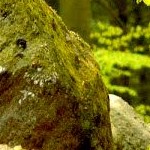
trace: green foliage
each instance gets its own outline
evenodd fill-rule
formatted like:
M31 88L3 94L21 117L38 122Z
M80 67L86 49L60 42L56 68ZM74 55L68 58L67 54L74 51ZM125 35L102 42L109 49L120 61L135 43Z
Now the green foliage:
M105 23L99 22L95 24L94 30L91 35L91 38L94 43L102 48L109 50L129 51L134 52L148 54L150 53L149 49L150 41L150 22L147 27L138 26L130 28L128 33L126 35L120 27L110 26L112 25Z
M145 122L150 123L150 106L148 105L144 105L142 104L140 105L135 108L137 112L143 116Z
M109 91L109 93L113 93L122 97L126 100L132 105L136 108L137 112L141 114L146 122L150 122L150 107L148 107L150 94L148 92L150 89L150 78L145 74L149 74L150 70L150 61L149 57L150 51L150 22L147 27L138 26L134 27L130 27L126 35L120 27L116 27L106 23L99 22L94 25L94 29L91 35L91 38L96 46L95 47L94 53L97 60L100 65L101 69L101 73L103 77L105 83ZM143 77L147 79L144 82ZM142 54L148 54L146 55L140 55Z
M107 85L112 87L112 84L110 84L110 81L114 78L122 75L131 77L131 70L136 70L140 69L144 66L150 67L150 60L148 56L142 56L139 54L132 54L128 52L124 53L125 52L115 51L107 51L103 49L98 49L96 48L94 52L95 56L97 60L100 65L101 68L101 72L105 81ZM135 94L135 92L130 92L133 93Z
M150 0L137 0L137 3L139 3L143 1L147 6L150 6Z
M141 83L140 78L141 74L144 70L145 74L147 72L142 68L149 68L150 70L150 61L149 56L134 53L126 52L114 51L110 51L103 49L99 48L95 48L94 53L97 60L100 66L101 72L102 75L105 83L108 89L109 93L112 93L118 95L122 97L129 102L129 104L133 105L141 115L143 115L145 122L150 122L150 107L144 106L148 103L148 98L149 96L146 97L146 93L145 91L143 92L143 89L147 89L146 90L148 94L149 82L145 81L144 83ZM141 106L142 102L144 104ZM142 100L145 99L145 102ZM143 93L141 96L142 91Z

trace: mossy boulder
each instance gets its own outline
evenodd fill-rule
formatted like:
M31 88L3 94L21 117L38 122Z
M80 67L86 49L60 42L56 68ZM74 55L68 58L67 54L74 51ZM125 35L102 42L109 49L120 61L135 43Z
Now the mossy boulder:
M19 145L27 149L62 150L112 150L112 139L109 115L109 103L107 91L103 83L100 75L98 66L94 59L91 51L89 45L84 42L78 35L68 30L58 15L42 0L38 0L34 1L30 0L4 0L0 2L0 144L8 144L12 146Z

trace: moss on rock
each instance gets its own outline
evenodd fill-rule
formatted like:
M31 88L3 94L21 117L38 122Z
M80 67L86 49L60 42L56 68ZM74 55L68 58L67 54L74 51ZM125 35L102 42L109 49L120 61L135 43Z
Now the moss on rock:
M30 149L46 149L57 150L93 149L98 150L103 149L105 150L112 149L112 140L109 116L109 103L106 89L99 74L99 69L94 59L89 46L79 36L73 32L69 31L60 18L43 0L38 0L34 1L30 0L4 0L0 2L0 88L0 133L0 142L12 145L21 145L25 148Z

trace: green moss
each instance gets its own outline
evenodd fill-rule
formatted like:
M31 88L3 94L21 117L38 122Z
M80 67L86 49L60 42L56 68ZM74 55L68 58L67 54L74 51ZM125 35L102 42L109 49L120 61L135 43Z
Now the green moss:
M34 1L26 0L12 0L8 1L4 1L0 2L0 8L3 8L3 12L10 12L8 16L4 17L0 14L1 25L0 28L0 46L1 50L0 55L0 62L1 68L4 68L6 74L10 73L10 76L5 76L3 81L0 81L0 84L5 84L7 82L2 91L0 97L1 98L6 100L3 109L0 109L2 113L6 108L6 112L11 110L11 114L3 114L4 121L2 126L3 132L0 136L3 142L7 142L11 139L13 139L10 144L15 145L22 143L24 147L31 149L39 145L44 149L64 149L67 141L69 145L80 145L81 141L78 140L83 136L86 143L86 135L84 135L84 130L92 130L91 135L91 141L93 140L94 134L101 133L101 137L106 137L102 141L106 147L111 147L111 138L109 112L107 92L99 74L99 70L98 66L94 60L89 45L84 42L79 36L72 32L68 31L66 27L56 13L41 0ZM95 124L100 124L100 122L94 124L95 117L99 114L101 114L102 123L101 128ZM11 117L14 123L11 127L6 125ZM73 136L74 125L77 128ZM99 134L94 136L98 139L100 139ZM105 120L109 126L109 127L105 127ZM106 141L110 140L110 145ZM12 134L9 133L11 130Z
M79 70L74 70L75 64L76 66L75 60L76 56L81 61L80 74L82 73L85 80L90 80L90 78L86 79L84 74L90 74L90 71L95 69L94 66L87 72L86 70L89 66L88 62L82 57L86 54L86 59L92 59L89 53L89 48L86 44L85 48L86 52L82 51L82 55L78 56L81 51L82 47L81 47L80 43L72 49L73 43L81 39L74 38L74 34L68 32L64 33L61 28L66 28L61 21L59 17L55 17L58 19L53 19L52 17L56 12L50 12L48 6L40 2L42 4L38 4L34 2L25 2L27 5L21 2L15 2L17 4L10 7L9 9L14 11L9 15L10 19L2 22L1 32L1 36L3 37L2 43L6 45L0 54L0 61L1 65L9 69L14 73L17 70L23 67L34 65L38 65L44 67L42 72L45 76L43 77L45 78L47 72L57 72L62 79L65 84L65 79L70 81L66 81L66 84L72 80L78 81L74 84L74 88L76 88L77 92L82 91L82 83L83 81L81 75L79 75ZM16 44L17 39L22 38L27 41L27 48L24 50L20 49ZM66 36L69 36L70 40L70 47L66 48ZM18 58L18 53L22 54L24 58L22 59ZM70 77L63 74L67 71L69 71ZM69 70L63 70L62 67L65 67ZM23 14L20 18L19 14ZM55 25L55 32L53 29ZM9 38L11 41L6 40ZM22 11L22 7L26 7L23 9ZM52 63L56 61L58 63ZM31 15L30 20L28 19ZM5 6L0 6L3 8ZM7 31L4 29L7 28ZM8 44L11 42L11 45ZM11 27L10 25L11 22ZM56 47L57 44L57 49ZM48 67L48 71L47 70Z

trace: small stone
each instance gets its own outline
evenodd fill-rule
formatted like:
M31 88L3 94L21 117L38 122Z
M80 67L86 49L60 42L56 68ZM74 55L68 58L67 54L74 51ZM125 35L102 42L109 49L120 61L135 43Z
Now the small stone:
M21 105L22 101L20 98L18 103Z
M66 41L71 41L71 36L70 38L69 34L66 34Z
M85 106L84 109L85 110L89 109Z
M0 74L4 73L6 70L7 69L1 66L0 67Z
M41 79L39 83L40 87L43 87L44 85L44 81L42 80Z
M37 71L40 72L42 71L42 68L37 68Z
M37 85L39 82L39 80L34 80L34 84Z

